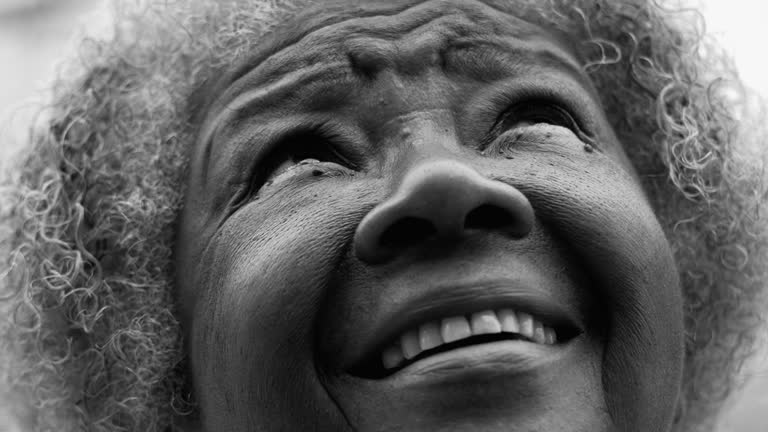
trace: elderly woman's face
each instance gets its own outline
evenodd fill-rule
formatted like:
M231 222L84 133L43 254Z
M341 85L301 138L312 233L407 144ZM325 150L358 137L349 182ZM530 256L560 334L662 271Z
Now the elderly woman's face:
M319 10L278 31L246 67L225 81L206 119L192 157L190 181L177 244L178 292L195 390L205 430L455 430L544 431L663 430L670 421L682 375L682 306L676 268L666 239L577 59L562 38L480 1L368 2Z

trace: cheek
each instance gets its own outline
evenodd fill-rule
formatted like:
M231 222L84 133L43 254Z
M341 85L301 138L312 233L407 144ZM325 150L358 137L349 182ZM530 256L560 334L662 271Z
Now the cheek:
M603 379L609 411L625 430L634 430L633 425L649 425L645 430L661 430L670 418L675 403L682 374L683 340L682 299L677 271L668 242L637 181L621 166L601 154L572 153L569 157L533 156L548 159L547 163L528 164L538 168L512 180L526 194L536 210L537 216L554 230L581 261L596 282L598 295L604 301L608 320L608 331L603 362Z
M288 422L291 413L312 411L296 418L307 419L323 418L328 403L318 379L314 362L314 324L319 305L326 293L327 282L348 245L356 226L355 203L342 198L365 195L340 188L324 188L320 184L267 201L254 203L241 209L222 225L198 264L207 268L198 282L198 300L191 318L190 347L195 381L204 414L220 416L215 425L239 428L239 424L227 423L243 417L262 425L265 418Z

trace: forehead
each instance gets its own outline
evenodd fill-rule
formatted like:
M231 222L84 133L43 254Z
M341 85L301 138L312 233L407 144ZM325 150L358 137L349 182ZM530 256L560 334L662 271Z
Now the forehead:
M331 0L310 3L294 12L275 14L278 24L256 42L256 46L229 66L216 85L220 95L228 88L228 93L241 91L245 88L272 83L288 74L311 69L319 65L343 64L365 74L389 67L397 69L418 68L426 63L443 62L452 52L482 46L512 50L521 63L525 61L527 53L535 53L536 63L549 61L572 70L578 74L581 62L571 40L554 29L545 29L522 18L530 8L524 0ZM484 73L488 73L487 65L479 65Z

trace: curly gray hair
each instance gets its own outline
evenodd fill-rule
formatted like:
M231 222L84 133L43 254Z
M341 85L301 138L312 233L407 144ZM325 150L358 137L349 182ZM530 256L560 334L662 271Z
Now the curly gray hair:
M78 75L57 82L51 118L45 130L37 130L24 161L11 171L0 210L0 250L6 259L0 265L0 309L9 318L0 323L0 378L38 430L149 431L179 430L184 418L195 414L194 396L189 391L181 329L175 314L172 259L175 224L183 198L187 151L197 131L193 118L196 91L236 57L252 49L276 25L302 5L283 1L164 1L118 10L115 37L106 41L86 40L82 46ZM553 0L516 2L516 10L532 21L566 30L576 41L611 121L637 169L674 250L683 283L687 334L684 381L675 426L676 431L708 430L724 401L737 385L736 374L755 346L766 279L766 223L761 214L763 203L762 131L746 123L741 110L747 99L733 68L721 51L705 41L695 13L667 10L650 0Z

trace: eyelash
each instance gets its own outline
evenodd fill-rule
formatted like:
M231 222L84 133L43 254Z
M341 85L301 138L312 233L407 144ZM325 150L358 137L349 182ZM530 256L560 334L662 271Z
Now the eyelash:
M556 102L540 99L534 99L514 104L502 114L494 125L489 135L480 147L484 151L489 148L496 140L507 132L518 128L520 123L539 124L544 123L569 129L575 135L581 140L590 144L594 141L584 132L576 118L564 107Z
M319 176L330 172L347 170L352 174L356 168L345 156L340 153L335 144L340 139L332 134L317 130L312 130L295 133L282 139L275 147L275 151L263 161L258 164L254 173L251 177L250 187L247 196L252 197L258 196L259 192L265 187L271 185L274 180L280 178L281 174L295 170L304 165L311 166L312 176ZM285 170L278 171L280 167L286 164L290 164ZM338 167L323 166L322 165L333 164ZM306 161L316 161L315 163Z
M309 160L314 160L318 163L311 163L313 175L316 176L335 171L334 168L342 167L341 172L352 174L357 170L356 165L338 151L336 143L344 140L332 132L319 128L295 133L282 139L275 151L256 167L247 192L246 197L256 197L263 188L271 184L271 179L278 178L281 174L310 163L304 163ZM516 124L523 122L534 124L544 123L567 128L583 141L591 143L591 138L584 133L573 115L559 104L545 100L529 100L514 105L505 111L499 118L481 148L484 153L499 137L516 128ZM285 171L277 172L280 167L287 162L293 163ZM338 167L322 166L324 164L334 164Z
M565 127L576 133L579 131L578 125L571 115L563 108L553 103L541 101L534 101L515 105L506 112L503 120L507 120L514 115L513 121L519 122L524 120L528 121L532 121L533 124L544 123Z

